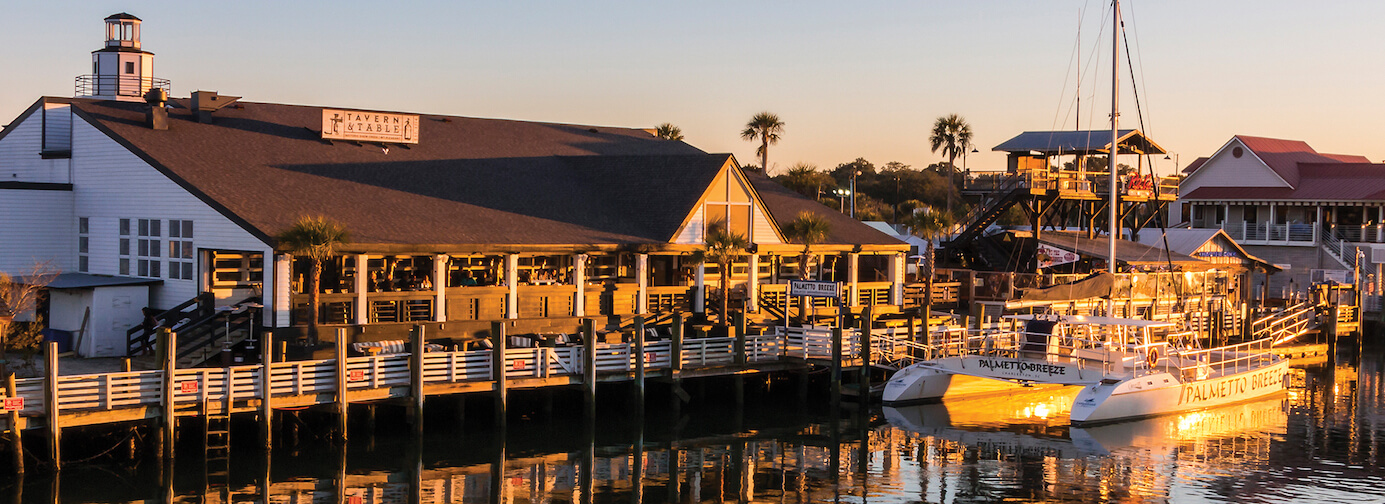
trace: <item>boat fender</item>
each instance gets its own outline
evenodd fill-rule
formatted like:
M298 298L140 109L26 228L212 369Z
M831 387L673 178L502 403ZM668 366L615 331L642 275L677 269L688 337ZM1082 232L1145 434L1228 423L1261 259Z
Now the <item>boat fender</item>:
M1153 369L1156 365L1158 361L1159 357L1157 348L1150 348L1147 352L1147 356L1146 361L1148 368Z

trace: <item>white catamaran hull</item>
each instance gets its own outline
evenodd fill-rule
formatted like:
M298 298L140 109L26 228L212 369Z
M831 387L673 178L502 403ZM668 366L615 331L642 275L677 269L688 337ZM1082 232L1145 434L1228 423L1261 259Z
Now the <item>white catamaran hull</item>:
M1026 358L967 355L941 358L908 366L892 375L883 392L882 401L887 405L899 405L939 400L946 394L951 384L953 375L964 375L1016 383L1040 384L1077 385L1096 383L1105 377L1099 363L1094 367L1090 362L1085 365L1075 362L1051 362L1041 358Z
M1074 424L1107 422L1148 417L1200 409L1247 401L1283 392L1287 385L1288 361L1281 361L1274 364L1234 374L1183 383L1176 377L1167 373L1158 373L1123 380L1113 383L1100 383L1083 388L1075 398L1071 411L1071 420Z

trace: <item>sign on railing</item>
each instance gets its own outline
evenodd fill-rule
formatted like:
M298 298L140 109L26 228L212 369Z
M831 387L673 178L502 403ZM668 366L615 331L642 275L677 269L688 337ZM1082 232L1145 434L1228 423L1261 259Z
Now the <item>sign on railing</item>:
M789 283L789 296L828 297L835 298L840 297L841 286L840 282L797 280L791 280Z

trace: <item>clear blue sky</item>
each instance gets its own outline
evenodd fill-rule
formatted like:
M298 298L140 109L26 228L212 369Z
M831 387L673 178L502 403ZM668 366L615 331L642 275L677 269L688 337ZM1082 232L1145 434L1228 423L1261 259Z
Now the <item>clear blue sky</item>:
M7 1L0 39L0 122L8 122L41 95L70 96L74 77L90 71L90 51L102 47L104 17L122 10L143 18L143 46L156 53L155 74L171 80L175 97L203 88L260 101L634 127L671 122L681 127L690 143L710 152L732 152L744 163L756 163L755 146L737 135L751 115L764 109L778 114L787 124L782 142L770 151L772 169L807 161L825 169L861 156L876 164L897 160L918 167L940 160L926 145L931 122L941 114L960 113L972 124L981 153L968 159L971 169L1002 169L1005 157L988 149L1023 131L1073 128L1072 104L1077 71L1071 65L1082 10L1082 59L1086 67L1098 49L1099 66L1086 69L1082 84L1082 126L1109 127L1110 52L1108 2L1098 0L838 2L527 2L513 1L368 2L222 1ZM1148 134L1185 163L1220 148L1234 133L1304 140L1322 152L1357 154L1385 161L1382 49L1385 45L1385 2L1126 0L1124 5ZM1122 127L1138 124L1127 72L1122 71Z

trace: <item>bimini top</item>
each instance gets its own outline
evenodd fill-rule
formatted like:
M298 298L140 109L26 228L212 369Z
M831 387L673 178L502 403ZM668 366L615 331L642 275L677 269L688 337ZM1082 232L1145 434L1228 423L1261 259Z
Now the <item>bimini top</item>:
M1165 321L1155 321L1140 319L1098 316L1055 314L1022 314L1018 315L1007 315L1002 318L1021 320L1037 320L1054 322L1073 325L1111 325L1144 328L1177 327L1176 323Z
M1044 156L1104 153L1109 151L1111 134L1110 130L1086 130L1082 131L1034 131L1022 133L993 148L993 151L1016 153L1037 153ZM1136 129L1119 130L1120 154L1166 154L1165 150Z

